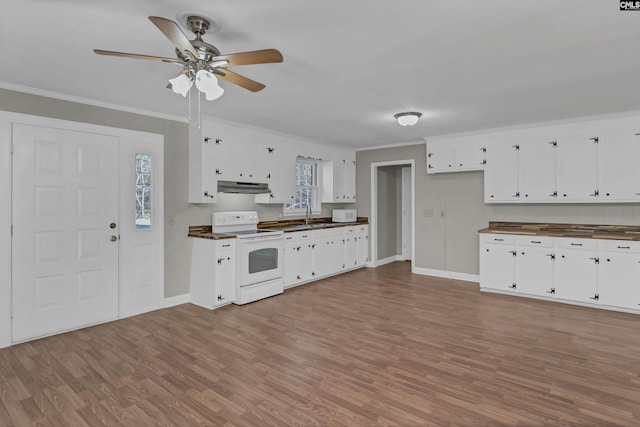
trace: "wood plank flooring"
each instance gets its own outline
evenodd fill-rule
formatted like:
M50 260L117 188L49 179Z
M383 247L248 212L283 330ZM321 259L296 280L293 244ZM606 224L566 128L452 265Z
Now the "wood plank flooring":
M367 268L286 291L283 295L243 306L229 306L213 311L187 304L0 350L0 426L484 426L640 426L640 316L492 294L481 294L475 284L410 274L410 264L399 262L372 269Z

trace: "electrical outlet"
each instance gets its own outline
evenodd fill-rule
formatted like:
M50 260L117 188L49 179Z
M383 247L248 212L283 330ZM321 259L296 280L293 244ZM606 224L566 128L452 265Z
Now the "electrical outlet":
M441 218L445 217L445 211L443 210L441 211L440 212L440 216Z
M428 210L424 210L423 215L425 217L430 218L434 216L434 210L432 209L426 209Z
M175 216L169 216L168 221L168 225L172 226L175 225Z

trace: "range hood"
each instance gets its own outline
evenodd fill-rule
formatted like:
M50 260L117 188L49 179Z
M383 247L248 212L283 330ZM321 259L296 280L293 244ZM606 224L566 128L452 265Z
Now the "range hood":
M253 194L271 193L267 183L254 183L250 182L230 181L218 181L218 193Z

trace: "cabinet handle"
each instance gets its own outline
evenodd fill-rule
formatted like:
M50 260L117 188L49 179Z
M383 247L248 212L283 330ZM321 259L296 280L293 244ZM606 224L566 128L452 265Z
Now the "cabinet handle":
M551 260L555 260L555 254L547 254L546 256L550 257Z
M427 153L427 158L432 158L430 157L434 154L432 153Z
M555 294L555 288L551 288L548 292L547 290L546 293L553 294Z
M547 144L549 144L553 146L553 147L557 147L557 141L552 141Z
M618 249L630 249L630 247L628 246L617 246Z
M511 253L513 257L517 256L517 252L515 251L509 251L509 253Z
M504 241L504 239L501 239L495 238L494 241Z
M487 150L486 147L483 147L479 149L481 152L486 153Z
M514 196L513 194L512 197L516 197L516 198L520 197L520 192L516 192Z
M553 191L553 193L548 196L552 197L556 197L558 196L558 192L557 191Z
M516 285L517 287L516 283L512 283L512 284L511 286L507 286L512 289L516 289Z
M229 247L232 245L228 244L223 244L222 247Z
M592 257L588 259L594 260L595 265L596 264L599 264L599 257Z
M589 297L589 299L595 300L598 301L599 299L599 294L595 294L593 297Z
M511 146L516 149L514 150L519 150L520 148L519 144L517 144L515 145Z
M480 165L486 165L487 163L486 159L482 160L482 162L480 162Z
M543 242L539 241L531 241L531 243L536 244L540 244Z
M218 294L217 299L219 301L221 301L225 299L221 294Z
M599 137L591 137L593 138L588 138L596 144L599 143Z
M599 196L599 190L595 190L594 193L593 193L588 196L595 197Z
M580 243L579 243L571 243L571 246L577 246L579 247L584 245Z

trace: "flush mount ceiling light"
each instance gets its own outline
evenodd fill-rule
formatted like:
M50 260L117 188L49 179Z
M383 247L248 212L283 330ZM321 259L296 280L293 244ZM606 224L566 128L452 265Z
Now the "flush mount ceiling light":
M402 113L398 113L394 115L394 117L400 125L405 126L412 126L416 124L423 113L417 112L404 112Z

